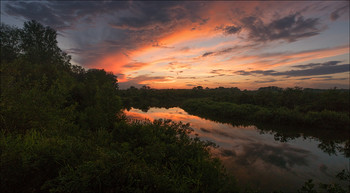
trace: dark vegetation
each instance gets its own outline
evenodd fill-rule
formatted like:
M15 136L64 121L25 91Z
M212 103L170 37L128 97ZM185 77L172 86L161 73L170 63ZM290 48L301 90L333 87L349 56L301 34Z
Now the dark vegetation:
M22 29L2 24L0 29L1 45L1 61L0 144L1 153L0 172L0 191L5 193L28 192L233 192L235 187L233 178L226 174L219 160L212 157L209 151L213 144L200 141L198 138L191 138L187 135L191 130L188 125L166 121L143 122L127 121L121 114L122 103L119 96L118 85L115 76L102 70L93 69L87 70L70 64L70 57L57 46L56 31L33 21L25 22ZM123 96L125 102L127 97Z
M297 87L284 89L276 87L269 87L261 88L255 91L241 90L237 88L226 88L204 89L200 86L196 87L191 90L175 90L171 89L165 90L156 90L145 86L140 89L132 87L126 90L122 90L118 93L121 97L126 108L134 107L142 109L146 111L152 106L159 107L172 107L179 106L190 113L215 120L227 122L228 121L235 125L260 124L264 124L296 126L313 129L330 129L340 131L349 131L349 90L339 89L330 89L326 90L314 89L304 89Z
M324 89L305 89L298 87L292 88L264 87L254 91L241 90L237 88L225 88L221 87L213 89L204 89L200 86L189 89L169 89L157 90L144 86L139 89L132 87L125 90L121 90L117 93L122 99L125 108L135 107L146 111L151 107L165 107L169 108L178 106L191 114L217 121L231 124L235 126L244 125L256 125L261 132L273 132L276 140L284 142L290 140L300 137L302 132L303 137L316 137L321 141L319 148L331 155L338 151L350 158L350 147L349 90L336 88L323 90ZM343 148L340 143L346 143Z
M146 112L151 107L164 107L168 108L178 106L187 111L188 113L216 121L229 123L235 126L244 125L256 125L260 132L274 133L275 140L284 142L301 137L313 137L320 140L319 148L330 155L340 153L346 157L350 157L349 102L349 90L335 88L326 90L316 89L304 89L297 87L284 89L276 87L271 87L261 88L255 91L242 91L237 88L226 88L204 89L200 86L192 89L171 89L157 90L144 86L139 89L132 87L126 90L121 90L117 93L121 96L125 108L137 108ZM315 184L311 179L298 189L298 193L314 193L321 192L344 193L350 190L350 186L345 188L337 183L327 183ZM348 170L343 170L334 178L348 184L350 177Z
M328 184L322 183L318 184L318 189L317 187L315 183L314 183L312 179L310 179L304 183L304 184L299 190L298 188L298 193L315 193L319 192L338 193L346 193L350 191L350 183L349 185L350 177L350 172L345 170L343 170L336 175L336 179L340 180L341 181L347 182L348 184L347 190L343 189L344 188L340 185L336 183L332 183Z

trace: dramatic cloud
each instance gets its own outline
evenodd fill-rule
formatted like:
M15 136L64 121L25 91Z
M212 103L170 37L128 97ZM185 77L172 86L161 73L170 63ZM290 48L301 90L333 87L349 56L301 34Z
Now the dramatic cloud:
M296 13L277 19L276 19L267 24L264 23L262 19L254 16L244 17L241 21L243 27L249 31L249 38L255 41L262 41L262 42L278 40L285 40L289 42L293 42L303 38L314 36L319 34L321 30L318 26L319 22L320 22L318 18L310 18L306 19L298 13Z
M336 65L340 61L328 61L330 62L320 63L312 63L305 65L298 65L294 67L301 68L307 68L309 69L297 70L293 70L278 72L273 70L269 70L263 71L264 70L245 71L243 70L239 71L234 72L241 75L254 75L275 76L285 76L289 77L298 76L305 76L322 75L333 74L347 72L349 71L350 64L346 64Z
M157 30L165 26L170 27L175 24L179 21L188 18L195 20L199 20L201 18L197 16L196 17L195 12L188 10L192 8L190 4L175 2L135 2L130 5L132 10L137 12L137 14L130 16L120 17L118 21L111 23L114 27L119 28L131 30L146 30L153 29Z
M237 26L231 25L227 25L229 26L224 26L226 27L222 26L216 27L216 30L222 30L225 35L230 35L235 34L241 31L242 28Z
M72 56L72 63L88 68L104 69L117 75L121 88L126 85L140 86L147 85L156 88L186 88L198 85L205 87L231 87L233 82L243 89L254 89L272 82L282 87L304 84L311 82L318 85L332 84L337 85L348 85L346 74L338 72L348 72L349 55L348 2L330 2L242 1L158 1L152 2L130 1L1 1L1 11L2 23L20 25L24 21L33 19L57 29L59 46ZM328 78L315 78L317 75L333 74ZM287 77L297 77L289 81L283 81Z
M129 4L128 2L102 1L104 2L92 1L15 1L8 3L4 4L5 8L5 12L10 15L19 17L23 17L30 20L36 20L46 25L49 25L54 28L60 30L62 29L73 28L80 19L84 20L84 22L92 23L98 15L111 13L126 9L128 8Z
M321 63L311 63L304 65L298 65L292 66L292 67L304 69L307 68L311 68L323 66L333 66L339 64L337 63L341 63L341 61L327 61L329 62Z

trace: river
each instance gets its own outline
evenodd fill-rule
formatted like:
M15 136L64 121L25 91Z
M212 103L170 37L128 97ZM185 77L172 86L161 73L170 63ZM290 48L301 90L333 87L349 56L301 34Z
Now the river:
M211 121L197 116L191 115L180 108L176 107L174 108L151 108L146 112L133 108L124 111L127 117L140 120L169 119L176 122L190 123L190 125L194 130L193 135L197 136L202 140L208 140L216 143L219 147L212 150L212 154L221 159L228 172L232 173L237 178L240 188L250 187L259 191L295 191L300 188L309 179L313 179L315 184L322 183L329 183L338 182L335 178L336 174L345 169L349 169L349 159L341 152L336 147L333 153L326 152L320 148L322 142L317 138L308 136L306 137L301 134L298 137L287 140L278 140L275 132L264 132L253 125L249 126L233 126L229 124ZM335 146L341 148L345 144L339 143Z

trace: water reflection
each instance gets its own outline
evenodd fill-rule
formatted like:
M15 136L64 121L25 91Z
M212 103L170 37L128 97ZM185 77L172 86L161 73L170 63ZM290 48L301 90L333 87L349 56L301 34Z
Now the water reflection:
M177 122L189 123L194 130L194 134L198 135L201 139L211 141L219 145L219 148L211 150L213 154L221 159L229 172L231 172L240 180L238 184L253 187L261 191L276 191L280 190L289 191L294 191L310 178L314 179L316 183L321 182L325 183L334 182L334 176L343 169L348 168L349 160L344 156L349 156L349 140L345 144L342 139L337 141L333 140L324 141L319 138L311 137L311 134L303 134L294 132L286 131L286 135L283 135L283 128L278 128L275 130L253 126L233 126L229 124L216 122L204 119L196 116L190 115L180 108L151 108L146 112L132 108L124 113L130 118L142 120L145 119L170 119Z
M309 162L308 158L313 157L310 151L299 148L294 148L288 144L284 144L279 146L275 146L266 144L256 143L251 143L244 146L242 153L237 153L234 149L230 150L224 149L220 152L222 156L230 156L235 157L235 163L241 165L252 165L261 160L262 161L274 166L278 167L282 169L291 170L295 165L302 166L309 166Z

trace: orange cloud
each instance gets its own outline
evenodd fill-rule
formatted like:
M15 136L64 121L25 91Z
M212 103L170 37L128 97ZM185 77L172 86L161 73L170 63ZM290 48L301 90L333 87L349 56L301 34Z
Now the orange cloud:
M129 58L122 53L120 51L119 53L115 53L110 55L107 55L105 56L95 63L91 65L90 64L91 68L95 68L104 69L107 71L111 71L115 73L120 73L122 68L124 65L129 63L130 62L130 58Z

